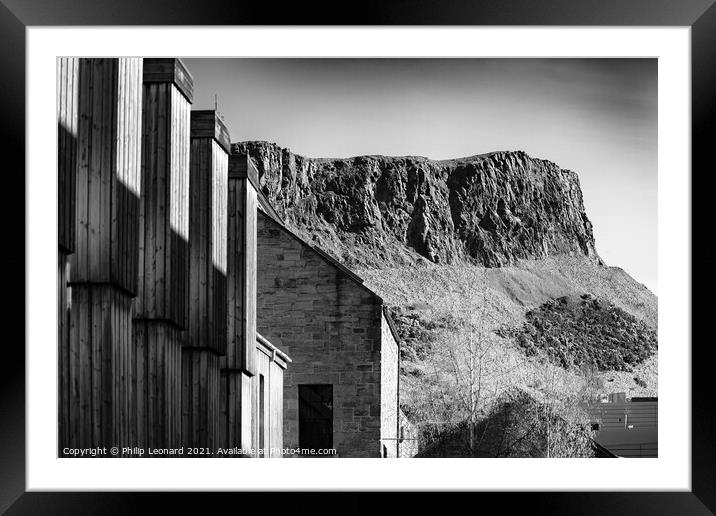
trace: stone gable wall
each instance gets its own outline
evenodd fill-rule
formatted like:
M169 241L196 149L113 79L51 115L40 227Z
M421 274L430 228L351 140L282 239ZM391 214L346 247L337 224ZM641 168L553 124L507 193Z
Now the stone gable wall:
M390 459L398 456L397 440L398 410L398 345L392 333L386 317L382 314L381 321L382 344L381 349L381 410L381 441L385 455Z
M262 212L259 212L257 227L258 238L257 257L257 323L259 332L291 357L292 362L284 373L284 448L299 448L298 384L333 384L333 445L339 457L381 457L381 343L383 335L382 299L349 277Z

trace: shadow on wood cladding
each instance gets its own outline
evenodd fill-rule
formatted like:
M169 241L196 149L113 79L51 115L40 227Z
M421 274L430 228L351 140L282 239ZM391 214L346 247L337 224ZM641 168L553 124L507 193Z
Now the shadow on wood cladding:
M143 95L142 154L142 195L139 214L139 278L135 318L165 320L182 328L186 327L187 308L186 304L189 267L189 120L190 104L172 83L145 83Z
M135 299L133 327L135 349L133 383L136 421L133 445L141 447L179 447L182 443L182 387L181 378L183 330L186 326L189 266L189 151L191 78L177 59L145 59L143 69L142 160L142 195L139 214L138 291Z
M133 296L137 291L137 259L139 199L141 186L140 150L141 146L141 59L79 59L78 100L79 110L78 133L78 158L75 201L76 231L76 249L72 256L72 282L101 283L112 284Z
M73 253L75 248L75 205L77 154L78 100L78 58L59 58L56 63L57 73L58 161L57 165L58 181L58 267L57 271L58 335L58 429L60 445L70 443L70 432L71 420L69 408L70 386L69 336L70 320L70 296L67 286L69 279L69 255Z
M226 355L221 359L222 433L222 444L229 448L238 445L245 450L257 450L252 425L258 410L253 392L256 380L256 284L256 197L255 186L247 181L246 175L237 173L238 156L230 155L228 163L227 228L227 339Z
M182 360L182 395L183 443L187 446L216 446L223 427L220 391L220 356L226 353L227 329L227 292L226 288L227 252L227 204L228 158L227 147L220 144L220 139L229 140L228 132L214 111L192 111L190 126L189 221L190 251L189 255L188 316Z
M235 447L250 449L263 442L266 449L282 446L283 370L290 359L256 334L256 273L257 175L229 178L230 134L216 111L191 111L193 79L180 59L99 59L69 58L58 60L58 373L58 417L60 457L62 448L118 447L122 448ZM264 396L258 399L263 378Z
M136 289L137 215L140 191L140 171L139 160L141 112L141 58L118 59L60 59L58 74L60 78L58 172L63 178L58 193L58 205L62 208L60 234L69 235L74 231L72 247L60 241L59 285L58 292L61 320L59 325L60 411L60 446L79 447L111 446L129 442L132 422L131 391L131 364L132 360L131 327L132 298Z
M74 58L59 58L57 62L57 101L58 135L58 240L60 251L66 254L74 253L75 239L75 189L77 158L78 101L78 90L79 60Z
M191 137L189 228L190 251L189 296L189 310L186 345L190 347L208 348L219 354L226 353L226 270L227 168L228 156L213 138Z

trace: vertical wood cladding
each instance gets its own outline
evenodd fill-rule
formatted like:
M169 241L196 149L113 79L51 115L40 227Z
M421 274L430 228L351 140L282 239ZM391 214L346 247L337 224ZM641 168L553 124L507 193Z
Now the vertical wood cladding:
M257 457L255 451L258 447L258 436L254 427L258 416L257 391L258 375L251 376L238 370L221 369L222 420L220 434L220 446L227 448L240 448L244 450L240 456L245 457ZM273 431L281 434L282 428L279 421L279 427ZM278 389L282 390L282 385L278 385Z
M69 339L71 294L68 287L69 275L69 256L75 249L75 196L77 164L78 110L78 80L79 60L75 58L58 58L57 65L58 166L58 263L57 276L58 330L58 427L60 444L70 444L70 430L72 419L69 402L70 396L70 348Z
M57 262L59 435L60 447L237 447L257 449L260 438L269 456L281 456L276 450L283 445L283 376L287 358L264 339L257 345L256 321L257 177L250 160L243 158L244 175L229 176L229 134L214 111L190 112L192 81L179 59L115 59L62 59L58 61L58 217L59 253ZM258 400L260 376L264 380L263 399ZM263 421L257 420L262 406Z
M281 457L280 450L283 446L283 423L282 419L283 407L283 368L273 360L260 346L256 351L256 374L252 378L255 403L254 410L254 424L255 446L258 451L258 458ZM262 392L260 386L262 378L264 387Z
M215 138L192 136L190 162L190 214L189 230L190 252L189 295L189 312L186 346L209 348L220 354L226 353L227 327L227 297L226 282L227 260L227 210L228 154ZM192 128L195 123L192 111Z
M227 295L226 284L227 260L228 132L214 111L192 111L190 126L190 163L189 238L190 244L189 301L187 327L182 354L182 385L183 443L187 446L217 446L222 435L222 403L219 359L226 352L227 330Z
M188 275L189 219L189 157L190 103L172 82L144 82L142 145L142 196L140 204L139 247L139 277L135 318L164 319L182 327L186 326L186 306ZM145 60L145 70L154 68L152 60Z
M79 110L77 158L78 162L76 188L76 251L72 256L73 282L111 283L133 294L137 289L138 217L141 182L140 152L141 148L141 80L142 58L122 58L118 59L79 59Z
M190 99L186 95L186 87L191 88L191 77L187 74L181 74L181 84L177 83L176 70L182 68L178 59L145 59L143 71L142 164L142 193L139 216L139 273L137 297L135 301L133 328L135 350L133 383L136 418L134 442L140 447L179 447L182 443L182 350L183 338L180 329L186 326L189 264L189 201Z
M67 446L76 447L111 446L126 446L130 441L130 425L133 420L131 393L132 361L131 330L132 300L122 291L111 285L73 284L72 291L72 309L70 313L70 324L68 368L68 409L70 417Z
M219 356L207 349L191 348L183 348L182 353L182 445L192 447L208 447L215 448L219 443L220 432L219 423L221 415L220 400L220 385Z
M228 196L228 252L227 275L228 297L228 335L225 367L231 369L239 369L251 375L255 373L256 313L256 229L257 197L255 184L250 181L247 172L247 166L252 166L246 155L233 155L229 157Z
M69 370L70 358L69 330L70 326L70 303L71 295L67 286L69 275L69 258L61 249L58 255L58 290L57 294L58 304L58 366L59 370L58 381L58 412L59 444L70 444L70 427L71 417L69 408L70 382Z
M241 456L262 458L271 457L282 458L283 438L283 373L287 366L286 362L259 341L255 341L255 352L256 374L252 376L238 370L222 370L221 388L223 393L224 405L222 409L223 423L221 438L221 446L229 448L240 447L245 451Z
M133 404L136 421L132 442L141 447L178 447L182 445L182 338L180 330L174 326L160 321L134 319L133 330L135 349L133 357L133 375L132 384L134 395Z
M257 203L255 186L248 181L246 174L247 157L231 155L228 164L228 199L227 220L228 226L227 249L227 340L226 355L221 359L222 395L222 444L227 447L241 447L245 450L256 449L258 443L252 442L251 422L259 415L252 394L257 352L256 345L256 218Z
M292 361L284 373L284 443L287 448L298 448L298 384L333 384L334 430L333 442L339 457L380 457L381 395L382 300L266 215L260 212L258 216L258 277L257 328L262 335L291 357Z
M269 367L269 435L270 457L282 458L282 455L280 451L283 447L283 374L284 368L275 362L272 362Z
M70 307L68 315L60 319L60 447L125 446L130 445L134 418L132 407L132 297L137 285L137 237L140 185L141 113L141 58L116 59L77 59L75 80L77 103L76 148L67 144L71 139L65 131L66 142L59 147L58 163L65 163L65 177L75 169L74 205L75 223L74 252L63 266L60 254L60 307ZM70 206L67 197L71 190L66 184L58 189L64 206ZM67 100L59 123L71 126ZM62 73L68 93L71 65ZM70 287L62 294L62 286L69 281L68 270L72 272ZM76 149L76 167L66 164L71 163Z
M187 99L189 103L193 103L193 78L181 60L176 58L144 58L145 64L143 72L143 81L145 84L150 83L173 83L181 94Z
M255 402L253 392L253 385L256 377L248 375L244 373L239 373L241 384L240 400L241 408L240 435L240 446L245 450L256 449L256 437L253 431L253 422L255 418Z
M254 430L259 458L265 458L270 456L270 420L269 416L270 410L270 399L269 395L270 389L270 364L268 356L261 352L257 352L256 361L256 373L254 382L255 400L255 407ZM263 389L261 389L261 384L263 380Z
M60 250L67 254L73 253L75 244L75 184L77 160L78 102L78 78L79 60L75 58L57 58L57 104L58 126L58 242Z
M228 448L236 446L241 446L241 374L234 371L229 371L225 369L220 369L221 422L219 430L219 440L220 446Z

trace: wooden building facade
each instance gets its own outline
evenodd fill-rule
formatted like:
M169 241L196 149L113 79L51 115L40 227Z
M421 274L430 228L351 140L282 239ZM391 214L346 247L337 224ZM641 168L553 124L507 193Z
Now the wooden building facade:
M134 301L133 336L135 348L133 386L137 425L133 440L138 447L180 446L182 440L181 387L182 330L186 329L187 317L189 206L189 140L192 85L190 76L178 59L152 59L145 61L143 69L142 168L142 194L140 198L138 260L139 271L137 295Z
M256 332L256 182L240 171L240 162L230 170L229 132L216 111L192 111L193 78L179 59L105 58L99 59L59 58L57 76L58 152L58 416L60 457L66 447L173 448L193 446L250 449L237 456L281 456L277 453L258 451L281 448L283 371L291 359Z
M132 397L131 374L133 351L131 328L133 298L137 292L138 217L141 188L141 134L142 58L102 59L67 59L58 62L58 110L59 248L60 263L58 293L60 307L59 372L59 438L69 447L92 447L106 443L127 442L130 438L132 422Z

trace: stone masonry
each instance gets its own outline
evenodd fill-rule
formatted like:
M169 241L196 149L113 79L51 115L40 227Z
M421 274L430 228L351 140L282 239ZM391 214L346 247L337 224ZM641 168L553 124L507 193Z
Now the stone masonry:
M303 384L333 384L333 445L339 457L380 457L384 452L383 445L395 455L395 440L382 440L396 435L398 348L384 317L382 299L362 284L360 280L324 254L313 248L260 210L257 225L258 244L257 257L257 317L258 331L292 357L293 362L284 377L284 448L299 448L298 385Z
M382 342L381 351L381 435L382 448L385 457L393 458L398 456L397 435L399 409L398 404L398 346L391 327L385 314L382 314L381 321Z

